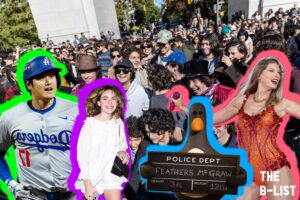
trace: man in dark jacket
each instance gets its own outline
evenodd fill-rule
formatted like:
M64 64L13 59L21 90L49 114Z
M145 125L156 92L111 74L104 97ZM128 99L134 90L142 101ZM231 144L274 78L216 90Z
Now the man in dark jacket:
M247 49L246 45L242 42L238 40L231 40L227 45L225 50L227 55L223 55L221 59L221 66L223 66L219 68L215 71L215 75L222 85L224 85L230 87L235 88L240 79L241 79L246 72L248 68L248 66L245 62L247 55Z
M146 147L151 143L145 140L144 139L144 134L140 129L138 125L138 118L134 116L131 116L126 119L126 123L128 131L129 141L129 145L131 149L131 165L132 163L130 181L127 183L125 188L124 193L125 198L129 200L131 199L135 199L135 197L141 183L140 179L139 178L138 163L141 157L143 157L146 153Z

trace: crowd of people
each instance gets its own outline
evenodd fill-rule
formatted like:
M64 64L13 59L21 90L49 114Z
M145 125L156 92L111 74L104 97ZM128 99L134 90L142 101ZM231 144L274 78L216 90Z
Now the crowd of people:
M229 24L216 24L208 20L204 20L198 16L193 17L188 26L180 25L169 30L161 30L157 33L141 34L134 33L127 37L120 39L114 39L114 33L109 31L106 35L101 33L100 38L94 37L88 39L82 32L79 38L76 34L73 41L68 40L59 44L54 44L51 40L43 42L39 45L34 45L34 49L39 48L50 51L58 60L66 65L68 73L62 80L60 90L75 96L79 96L81 88L97 79L104 78L112 78L120 82L125 89L128 103L125 115L132 153L131 158L133 172L124 192L124 199L175 199L173 195L150 193L145 191L144 184L140 182L138 172L138 161L145 153L145 149L150 143L159 145L178 144L183 140L186 132L186 109L182 104L182 98L167 97L171 88L177 85L183 85L188 89L190 98L194 96L205 96L209 98L213 106L223 103L236 87L238 82L246 72L251 62L262 51L274 49L284 52L288 57L293 66L290 91L300 94L300 9L293 8L284 12L282 8L275 12L271 9L261 17L256 11L250 19L246 19L242 12L236 13ZM27 51L17 48L15 52L11 53L1 62L0 79L0 103L7 101L20 94L16 80L16 65L18 58ZM284 136L285 141L295 153L298 160L298 169L300 160L300 131L298 119L292 118L287 126ZM235 126L229 125L213 127L218 142L226 147L237 147ZM170 102L172 102L179 108L178 112L170 112Z

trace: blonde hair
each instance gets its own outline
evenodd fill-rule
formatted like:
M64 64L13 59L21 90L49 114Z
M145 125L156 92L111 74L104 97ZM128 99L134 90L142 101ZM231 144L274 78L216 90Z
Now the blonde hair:
M251 72L248 76L246 80L240 88L238 95L240 96L245 95L249 95L254 94L257 90L258 86L259 78L262 73L267 67L269 64L274 63L278 64L279 67L281 71L280 75L280 79L277 88L273 90L272 91L266 103L266 106L273 105L277 103L282 99L283 83L283 76L284 72L282 64L281 64L277 58L273 57L265 57L257 63Z
M97 103L100 99L102 95L105 91L109 90L113 91L116 96L117 100L117 107L113 114L113 117L117 119L117 118L121 118L123 121L123 114L122 110L124 106L125 105L123 96L121 92L117 87L111 86L106 85L96 89L91 92L88 97L85 104L86 114L88 116L94 116L100 113L101 113L101 108Z

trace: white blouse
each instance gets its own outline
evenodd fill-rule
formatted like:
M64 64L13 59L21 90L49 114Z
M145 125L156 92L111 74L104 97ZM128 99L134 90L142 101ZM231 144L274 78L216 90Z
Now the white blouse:
M76 189L80 189L84 193L84 184L83 180L89 179L99 194L103 194L105 189L122 189L121 184L128 180L124 177L120 177L113 174L111 172L114 160L116 156L119 151L126 151L128 147L125 135L123 121L120 119L115 119L104 121L100 121L93 117L87 117L83 126L80 132L77 147L77 158L79 166L81 171L79 175L78 179L75 184Z

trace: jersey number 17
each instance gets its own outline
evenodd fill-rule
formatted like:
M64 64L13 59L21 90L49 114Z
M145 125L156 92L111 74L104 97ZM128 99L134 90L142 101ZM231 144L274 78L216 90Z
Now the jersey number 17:
M25 167L30 167L31 163L30 165L30 152L26 150L19 150L19 155L22 162L22 165Z

